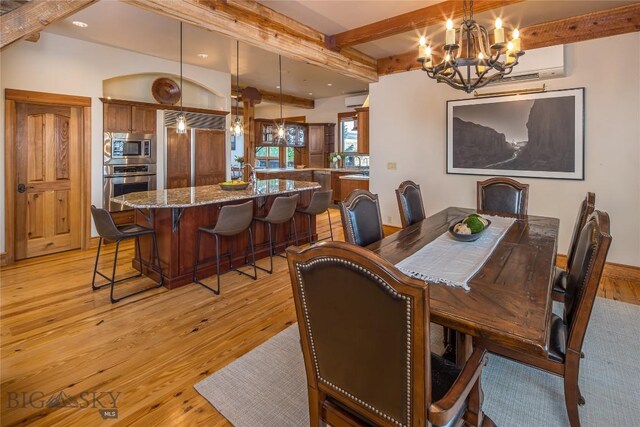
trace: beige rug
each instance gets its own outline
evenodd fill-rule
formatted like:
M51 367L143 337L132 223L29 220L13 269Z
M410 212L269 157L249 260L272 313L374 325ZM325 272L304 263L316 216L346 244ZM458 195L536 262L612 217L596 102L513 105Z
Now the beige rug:
M308 426L306 379L297 326L293 325L219 371L195 385L196 390L202 395L236 427L297 427ZM580 386L587 403L580 411L582 426L624 426L635 427L640 425L638 414L640 407L640 307L598 298L595 305L584 347L586 358L581 365ZM560 378L493 355L482 376L485 394L484 411L500 426L569 426L564 404L563 384ZM441 327L432 327L432 341L436 351L441 350Z

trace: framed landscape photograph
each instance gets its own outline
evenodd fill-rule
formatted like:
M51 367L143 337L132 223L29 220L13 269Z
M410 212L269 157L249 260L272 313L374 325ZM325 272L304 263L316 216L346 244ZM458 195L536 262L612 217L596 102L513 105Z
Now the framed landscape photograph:
M577 88L529 94L501 96L451 101L447 101L447 173L455 174L498 175L520 177L584 180L584 88Z

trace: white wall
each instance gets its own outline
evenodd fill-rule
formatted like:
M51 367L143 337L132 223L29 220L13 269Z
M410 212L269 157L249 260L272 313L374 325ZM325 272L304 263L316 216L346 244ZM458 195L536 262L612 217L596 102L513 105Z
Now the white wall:
M545 81L548 90L585 87L585 181L578 181L516 178L529 184L529 214L561 218L558 253L566 253L579 204L588 190L596 193L596 208L610 213L613 241L607 261L640 266L640 32L568 45L565 50L565 63L569 65L567 77ZM476 207L476 182L487 177L446 174L446 101L466 98L465 94L428 78L423 71L418 70L384 77L370 86L370 117L371 191L380 195L383 221L388 224L400 225L394 190L404 179L412 179L421 185L427 216L450 206ZM542 82L498 87L494 90L506 90L516 87L535 87L543 83ZM604 58L625 58L617 67ZM397 170L387 170L387 162L397 162Z
M0 85L3 96L6 88L92 97L92 119L91 202L98 206L102 206L102 159L103 129L102 122L103 112L102 103L98 98L103 96L103 80L117 76L141 73L166 73L175 74L179 69L179 63L120 49L105 46L43 32L40 39L37 43L21 41L3 51L0 55L1 60L0 71L2 78ZM220 104L208 107L229 111L230 101L230 74L184 64L183 77L198 83L223 97L219 99ZM0 121L3 130L0 134L0 176L4 176L4 101L0 105ZM0 252L4 251L4 185L0 185L0 229L2 233L0 244ZM230 143L228 138L227 156L230 156Z

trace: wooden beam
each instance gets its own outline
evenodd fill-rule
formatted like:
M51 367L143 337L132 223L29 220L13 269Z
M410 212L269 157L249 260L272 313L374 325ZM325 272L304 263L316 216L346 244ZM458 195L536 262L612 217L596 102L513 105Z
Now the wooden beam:
M315 108L315 102L313 99L301 97L284 93L282 95L282 101L283 105L288 105L301 108L310 109ZM262 100L276 103L280 103L280 95L278 92L274 92L259 90L262 96ZM239 87L232 84L232 94L236 94L244 89L244 87Z
M354 78L367 82L377 82L376 60L354 50L335 52L325 46L325 35L252 0L229 0L225 2L206 0L122 0L127 3L210 31L216 32L291 59L315 65Z
M19 40L41 31L48 25L64 18L86 7L96 0L58 0L54 1L42 0L33 0L14 10L1 17L0 50Z
M566 44L640 31L640 3L620 7L530 26L520 29L523 50ZM401 54L378 59L378 75L383 75L419 69L420 65L417 61L417 39L415 50Z
M364 43L414 30L422 31L427 26L443 24L447 18L456 19L463 17L463 2L458 0L449 0L437 4L399 15L366 25L330 36L327 42L328 47L338 49ZM525 0L481 0L475 2L473 13L477 14L524 1Z

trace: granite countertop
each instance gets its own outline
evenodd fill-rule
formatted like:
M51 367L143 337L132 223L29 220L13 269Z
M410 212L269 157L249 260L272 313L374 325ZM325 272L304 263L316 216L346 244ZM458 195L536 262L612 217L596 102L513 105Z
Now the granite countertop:
M316 171L324 171L347 172L351 172L358 173L362 171L362 169L352 168L326 168L314 167L312 168L305 168L301 169L289 168L283 168L261 169L256 169L256 173L270 173L293 172Z
M110 200L132 208L142 209L161 208L184 208L259 197L321 188L320 184L313 182L273 179L268 180L258 180L255 190L250 184L246 190L226 191L221 189L219 185L191 187L130 193L112 198Z
M355 174L353 175L344 175L339 177L340 179L359 180L369 180L369 176L367 175L359 174Z

